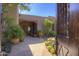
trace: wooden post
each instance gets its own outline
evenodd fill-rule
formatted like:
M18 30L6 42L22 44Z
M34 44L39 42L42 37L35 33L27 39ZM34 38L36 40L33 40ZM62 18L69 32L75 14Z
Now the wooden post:
M58 42L59 44L58 40L61 39L61 41L64 41L68 43L69 41L69 9L70 5L67 3L58 3L57 6L57 31L56 42L57 40L56 45L57 45L56 50L58 51L59 47L57 46L59 46ZM58 56L58 52L57 53Z
M0 56L2 56L1 45L2 34L2 30L1 21L1 16L2 8L2 4L0 2Z

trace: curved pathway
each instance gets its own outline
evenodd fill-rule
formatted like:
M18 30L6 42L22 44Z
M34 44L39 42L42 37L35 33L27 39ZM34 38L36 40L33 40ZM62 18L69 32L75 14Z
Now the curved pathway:
M27 37L23 40L25 41L16 45L13 45L11 52L7 55L11 56L52 56L48 51L46 48L46 47L43 42L44 42L44 38L31 37Z

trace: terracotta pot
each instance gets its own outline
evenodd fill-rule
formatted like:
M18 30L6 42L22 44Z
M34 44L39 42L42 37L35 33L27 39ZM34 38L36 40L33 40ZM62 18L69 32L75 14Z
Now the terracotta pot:
M17 44L21 41L17 38L15 38L11 40L11 43L13 44Z

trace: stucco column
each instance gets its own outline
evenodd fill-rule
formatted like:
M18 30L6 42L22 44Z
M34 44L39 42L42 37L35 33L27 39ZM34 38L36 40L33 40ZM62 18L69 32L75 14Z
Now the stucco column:
M7 14L8 12L7 16L11 17L15 20L16 24L19 24L19 19L18 8L17 4L15 4L9 3L7 7L8 11ZM5 3L5 5L6 5L6 4Z

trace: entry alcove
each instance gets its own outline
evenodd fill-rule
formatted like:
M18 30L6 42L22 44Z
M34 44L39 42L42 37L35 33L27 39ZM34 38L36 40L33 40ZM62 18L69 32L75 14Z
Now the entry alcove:
M34 35L37 31L37 24L33 22L29 21L22 21L21 20L20 25L23 29L25 31L26 35L33 36L34 36Z

